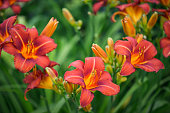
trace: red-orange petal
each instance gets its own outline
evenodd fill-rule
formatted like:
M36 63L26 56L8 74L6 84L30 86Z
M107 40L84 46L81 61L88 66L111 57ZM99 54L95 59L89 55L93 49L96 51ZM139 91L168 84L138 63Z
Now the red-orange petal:
M83 107L88 106L86 105L90 104L94 97L94 94L88 90L83 88L82 89L80 99L80 105Z
M69 68L72 67L70 66L76 67L76 68L81 70L83 73L84 67L84 62L80 61L81 60L77 60L73 62L69 65L68 69Z
M31 42L38 37L38 32L36 28L30 28L32 29L28 28L27 29L26 31L29 33L29 36L27 40L31 41Z
M20 50L28 43L28 39L29 35L28 32L24 31L23 27L18 27L20 26L12 28L11 28L10 32L13 40L13 43L18 50Z
M108 80L112 81L112 78L110 74L108 73L110 72L104 71L103 71L99 80L101 81L104 80Z
M14 46L12 43L8 43L4 45L3 48L4 51L12 55L14 55L18 53L18 51Z
M140 50L143 49L144 55L144 60L148 60L153 58L157 53L157 51L154 45L150 42L146 40L142 40L136 47L134 51L134 55L135 53L139 54Z
M126 8L130 6L133 6L137 4L137 2L133 2L135 3L131 3L120 5L119 5L115 7L122 11Z
M44 55L55 49L57 46L57 44L55 44L54 40L48 37L44 36L40 36L34 40L34 45L37 52L36 51L36 55Z
M34 67L35 63L36 63L34 59L26 59L19 53L17 54L15 54L14 58L14 62L15 68L19 70L20 72L25 73L29 71Z
M11 7L13 11L16 15L20 13L21 9L20 5L12 5Z
M170 20L168 21L166 21L163 26L165 32L168 37L170 38L170 30L169 32L170 28Z
M137 44L137 40L131 37L125 37L125 39L127 39L131 44L133 48L134 49L138 43Z
M116 42L114 46L114 50L115 50L117 54L125 55L130 57L131 55L131 53L133 49L133 47L129 41L125 41L120 40L116 41Z
M102 80L98 82L98 87L91 90L95 91L93 90L98 90L99 91L105 95L109 96L114 95L115 95L120 91L120 87L117 85L113 83L109 80Z
M146 3L142 4L138 6L141 7L144 11L146 15L150 12L150 6Z
M160 41L160 46L161 48L165 48L165 47L170 45L170 38L169 38L165 37L167 38L162 38Z
M163 53L164 57L166 57L170 56L170 44L168 47L167 45L164 49L163 47Z
M83 88L85 85L83 78L84 80L83 75L83 74L81 70L77 69L74 70L70 71L66 71L64 75L64 80L68 81L69 82L74 84L78 84L82 86Z
M159 60L155 58L152 59L145 62L147 63L136 64L136 66L148 72L153 72L153 71L157 72L161 69L164 69L164 64Z
M123 65L121 70L120 75L125 76L127 76L133 73L134 71L135 73L135 69L132 64L126 61Z
M97 72L104 71L105 67L103 60L99 57L88 57L86 58L85 59L84 72L84 76L88 75L94 70L99 71Z
M36 62L36 64L37 64L43 68L48 67L50 63L50 61L48 57L49 56L38 56L36 60L35 58Z
M93 6L93 11L95 15L104 4L104 1L102 1L95 3Z

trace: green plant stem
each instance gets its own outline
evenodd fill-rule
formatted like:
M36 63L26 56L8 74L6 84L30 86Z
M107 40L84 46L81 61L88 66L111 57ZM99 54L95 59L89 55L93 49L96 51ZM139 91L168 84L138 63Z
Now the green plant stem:
M72 113L71 108L68 101L65 96L64 94L62 95L65 100L67 106L69 111L69 113Z
M46 97L45 90L43 90L44 95L44 99L47 110L48 113L51 113L50 110L48 102Z

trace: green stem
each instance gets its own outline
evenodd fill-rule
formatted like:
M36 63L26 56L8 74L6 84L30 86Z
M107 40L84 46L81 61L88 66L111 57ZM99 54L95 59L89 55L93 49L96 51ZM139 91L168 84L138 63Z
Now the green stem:
M69 104L67 99L66 98L64 94L62 95L65 100L67 106L69 111L69 113L72 113L71 108Z
M43 90L45 103L47 110L48 113L51 113L50 110L48 102L46 97L45 90Z

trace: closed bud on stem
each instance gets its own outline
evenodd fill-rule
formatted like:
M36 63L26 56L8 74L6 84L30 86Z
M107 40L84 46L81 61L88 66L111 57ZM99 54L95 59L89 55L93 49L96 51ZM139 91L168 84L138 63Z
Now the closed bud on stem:
M147 16L144 14L143 13L142 20L143 25L146 25L147 23Z
M46 67L45 69L47 73L50 77L53 82L55 83L55 81L57 78L54 72L53 71L50 67Z
M117 83L120 84L123 82L124 82L128 79L125 77L120 75L120 73L119 71L116 75L117 79Z
M90 112L92 109L91 104L86 105L88 106L83 107L83 110L86 112Z
M68 81L64 81L63 83L66 93L71 94L73 91L72 84L67 82Z
M125 18L121 20L123 28L124 31L126 35L133 37L135 37L136 33L136 31L130 18L126 16Z
M59 22L55 19L52 17L46 26L41 33L41 35L48 36L46 37L51 37L56 29Z
M113 49L114 47L114 43L113 39L109 37L107 41L109 47Z
M126 59L126 56L124 55L117 54L116 56L116 60L118 64L118 66L122 66L124 63Z
M75 24L75 20L71 13L70 13L68 9L64 8L63 7L62 12L64 16L71 25L74 26Z
M60 85L61 84L63 83L63 78L61 77L59 77L57 81Z
M113 74L113 69L111 65L110 64L106 66L106 70L111 74Z
M158 13L156 12L154 12L150 18L147 24L147 29L151 30L156 23L158 18Z
M77 30L81 29L83 23L82 20L78 20L74 26Z
M103 49L99 46L96 44L92 44L92 50L97 57L101 57L105 63L108 63L108 59L109 60L107 55Z
M143 34L137 34L135 38L136 39L138 43L143 40Z

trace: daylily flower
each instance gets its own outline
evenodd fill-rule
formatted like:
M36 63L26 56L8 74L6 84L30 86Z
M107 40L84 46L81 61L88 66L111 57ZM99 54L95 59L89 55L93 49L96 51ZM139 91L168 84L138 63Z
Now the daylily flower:
M157 54L157 51L153 44L150 42L143 39L138 44L137 40L131 37L126 37L127 41L118 40L115 44L114 48L117 54L125 55L126 56L126 60L122 67L120 74L121 75L126 76L124 75L129 75L134 72L135 72L135 68L140 68L148 72L153 72L153 71L157 72L161 69L164 69L164 67L163 63L159 60L153 57Z
M158 15L165 17L167 20L170 20L170 8L166 9L152 9L152 11L156 11L162 13Z
M166 33L167 37L161 39L160 42L160 47L163 48L163 55L166 57L170 56L170 34L169 29L170 31L170 20L168 21L166 21L163 26L164 27L165 35Z
M15 14L19 14L21 10L21 7L18 5L14 3L23 2L27 2L30 0L0 0L0 10L5 9L9 7L11 7L13 11Z
M25 26L20 24L18 24L14 25L15 22L17 17L15 16L13 16L9 18L5 20L4 20L2 24L0 24L0 57L1 55L1 51L4 45L9 42L11 41L11 37L10 32L9 32L11 28L19 26L25 28Z
M120 11L115 12L112 16L112 18L111 18L113 22L116 22L115 17L115 16L119 14L119 15L123 15L124 16L129 15L134 24L135 24L139 21L142 16L142 14L146 14L146 15L148 14L150 10L150 6L146 3L142 4L138 4L141 2L136 1L135 2L121 5L117 6L116 6Z
M119 92L120 88L119 86L113 83L112 84L112 79L109 73L105 71L104 72L105 67L103 62L101 58L99 57L87 57L89 58L85 58L85 65L82 61L78 60L73 62L69 65L69 67L73 66L77 68L71 71L67 71L64 75L64 79L69 82L75 84L79 84L82 88L80 99L80 104L83 108L84 107L90 104L94 97L94 93L93 92L97 90L104 94L108 96L115 95Z
M55 76L50 76L46 73L44 73L40 70L36 70L36 68L34 68L33 72L30 73L26 75L26 76L23 81L24 81L25 84L28 84L27 89L26 87L24 98L25 96L25 100L27 100L26 95L26 93L32 89L37 88L49 89L53 90L57 90L56 87L53 86L53 82L52 80L56 78L58 75L57 73L56 75L54 71Z
M44 68L48 66L50 63L50 61L46 54L53 50L57 47L57 44L54 43L54 40L48 37L41 35L42 36L38 36L38 33L35 27L31 29L27 28L26 31L20 27L16 27L18 28L12 28L10 32L12 37L13 43L11 43L5 44L3 50L12 55L14 55L14 60L15 68L24 73L28 72L29 71L33 68L35 64L37 64Z

